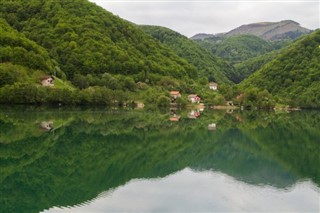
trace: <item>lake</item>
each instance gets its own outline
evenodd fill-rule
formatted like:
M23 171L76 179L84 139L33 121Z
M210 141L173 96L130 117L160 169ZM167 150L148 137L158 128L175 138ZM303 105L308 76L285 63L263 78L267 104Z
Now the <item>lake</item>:
M320 111L275 112L255 111L226 111L206 110L202 111L190 110L163 110L155 111L124 109L95 109L63 108L55 109L36 107L1 107L0 112L0 212L163 212L269 212L273 211L300 212L319 212L320 182Z

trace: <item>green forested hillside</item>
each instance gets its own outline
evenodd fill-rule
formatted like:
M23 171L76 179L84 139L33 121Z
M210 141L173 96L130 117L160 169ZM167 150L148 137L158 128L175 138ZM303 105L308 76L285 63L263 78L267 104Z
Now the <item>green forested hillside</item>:
M236 73L238 73L239 81L241 81L245 79L251 75L253 73L258 70L265 64L269 62L275 58L280 54L280 50L276 50L271 52L252 58L250 58L246 60L236 64L234 64L235 70L236 68Z
M73 78L76 73L84 75L89 74L96 75L108 72L108 73L128 75L139 74L147 78L149 73L154 73L181 78L187 76L195 78L197 74L195 67L179 57L171 50L145 34L131 23L111 14L98 6L85 0L66 1L62 0L41 0L27 1L19 0L15 1L7 0L3 0L0 4L2 18L6 19L9 23L12 26L27 37L47 49L51 57L59 63L61 69L69 78Z
M296 105L308 107L320 107L320 49L320 29L311 34L297 40L284 51L275 59L268 63L240 84L242 88L257 87L262 89L266 89L274 95L282 99L284 103L289 103L292 105Z
M142 31L139 27L108 12L96 5L85 0L66 1L62 0L36 0L30 1L18 0L14 1L8 0L0 1L1 34L0 73L2 77L9 74L14 80L9 82L6 78L2 78L0 90L1 103L55 103L78 104L103 104L122 103L130 101L143 99L147 102L153 103L157 102L156 98L167 96L168 90L178 90L192 93L207 85L210 75L219 82L230 82L219 69L221 65L217 64L216 69L211 69L207 72L197 70L195 66L177 55L173 50ZM54 89L40 87L39 76L51 74L65 81L71 81L77 90L71 90L67 83L60 90L56 84ZM23 75L16 75L15 73L27 73L28 79ZM63 83L57 79L56 83Z
M29 40L24 34L20 33L11 27L5 20L0 18L0 63L9 62L27 67L31 69L40 69L44 71L50 72L53 68L53 64L51 60L47 51L42 47L33 41Z
M230 65L221 59L212 54L208 51L197 44L193 41L182 35L174 31L164 27L156 26L139 26L143 31L158 40L162 43L168 46L172 49L181 57L185 59L192 64L198 69L201 76L208 77L210 81L223 82L228 82L226 76L232 81L237 81L235 74L235 69Z
M234 35L236 36L222 37L213 37L207 38L203 40L197 40L198 43L212 52L212 53L225 59L232 64L235 64L243 61L266 53L274 50L274 44L270 42L264 40L256 36L250 35Z

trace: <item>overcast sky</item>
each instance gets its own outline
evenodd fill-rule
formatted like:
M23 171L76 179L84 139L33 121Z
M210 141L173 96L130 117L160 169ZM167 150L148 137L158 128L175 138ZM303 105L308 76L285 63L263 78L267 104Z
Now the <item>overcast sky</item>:
M245 1L215 0L209 0L205 1L197 0L190 1L186 0L182 1L178 0L167 1L153 0L127 0L123 1L119 0L89 0L101 6L112 13L137 24L157 25L167 27L189 37L199 33L212 33L212 34L229 31L241 25L258 22L273 22L283 20L293 20L301 24L301 26L311 29L319 28L320 22L320 0L260 0L256 1L250 0Z

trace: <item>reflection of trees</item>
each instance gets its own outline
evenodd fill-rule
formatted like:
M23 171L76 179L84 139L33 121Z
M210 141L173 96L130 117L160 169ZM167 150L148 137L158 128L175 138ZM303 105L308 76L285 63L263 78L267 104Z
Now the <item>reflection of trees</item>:
M169 122L167 113L151 113L135 111L117 112L99 111L76 111L71 113L67 111L45 111L38 113L26 113L20 114L11 112L7 118L4 113L0 112L0 129L4 127L10 130L8 134L1 132L0 154L1 181L0 188L0 210L4 212L18 212L23 210L33 212L58 205L63 206L78 204L92 199L102 192L122 185L134 178L149 178L162 177L187 167L197 170L219 170L240 180L253 184L268 184L278 187L288 187L301 178L310 178L319 186L318 156L319 120L319 114L311 112L303 112L288 114L260 113L254 112L230 115L215 111L205 111L198 120L189 120L187 116L188 112L179 112L181 119L179 123ZM56 126L60 126L54 132L29 135L25 132L39 131L35 123L51 118ZM10 142L10 135L16 130L19 135L20 125L27 129ZM220 126L213 133L207 129L209 123L214 122ZM236 116L242 116L242 122L237 121Z

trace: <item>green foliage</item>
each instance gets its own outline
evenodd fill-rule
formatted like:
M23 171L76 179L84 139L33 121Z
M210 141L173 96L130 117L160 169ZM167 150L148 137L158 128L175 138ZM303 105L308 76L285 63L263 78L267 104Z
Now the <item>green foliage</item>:
M15 83L16 82L24 82L29 80L28 74L28 70L24 67L19 65L14 65L10 63L0 63L0 87L4 86L5 85L11 85Z
M157 106L164 107L169 107L170 105L171 100L170 99L169 97L162 95L163 96L159 96L157 100Z
M0 108L0 160L1 164L0 185L0 212L39 212L54 206L65 207L78 206L94 199L103 192L109 192L118 188L135 179L150 179L164 177L187 168L197 171L215 171L231 176L236 180L262 187L270 186L285 190L290 189L300 182L307 179L318 187L320 183L319 163L319 113L313 111L280 114L261 112L245 112L233 114L225 114L220 111L205 111L198 120L190 120L182 117L178 125L168 121L169 113L138 111L106 111L106 109L86 110L72 109L66 110L18 108L18 110ZM47 133L40 128L40 122L49 120L53 122L53 130ZM214 121L217 125L217 130L212 134L207 129L207 125ZM237 121L240 117L242 122Z
M28 83L22 83L18 82L11 85L7 85L0 88L0 104L29 104L72 105L102 105L115 106L122 105L129 102L132 102L132 95L127 92L116 90L115 91L104 87L89 87L83 90L73 89L66 86L53 88L43 87L42 86Z
M311 107L320 107L320 94L316 91L320 91L320 50L319 46L320 40L320 31L318 30L311 34L301 38L284 50L280 55L270 62L268 63L239 85L243 88L258 87L258 88L267 90L272 94L280 99L284 103L289 103L294 106Z
M4 19L0 18L0 63L9 62L14 64L18 64L32 69L38 69L42 70L46 72L51 72L53 68L53 64L50 59L48 52L44 48L40 46L36 43L28 39L24 34L20 33L11 27Z
M200 40L195 40L199 45L205 48L214 54L224 59L234 66L235 69L231 72L226 75L236 83L240 82L262 66L262 65L271 60L277 55L274 52L270 53L271 51L279 49L287 45L291 42L290 40L272 41L266 41L256 36L252 35L236 35L232 36L228 36L224 37L214 36Z
M261 55L270 51L274 49L272 45L268 42L256 36L250 35L235 35L237 36L219 37L207 38L203 40L198 40L198 43L209 50L213 53L227 60L232 64L238 63L247 59Z
M50 0L44 1L40 0L28 1L18 0L13 3L11 0L4 0L0 2L1 13L1 17L5 19L16 29L27 37L42 46L50 53L50 57L57 61L62 71L66 73L68 79L72 79L76 73L84 75L90 74L95 76L106 72L116 74L130 75L137 74L141 72L148 73L155 73L180 78L187 76L194 78L198 76L195 67L179 57L170 49L161 44L145 34L130 22L124 20L85 0L68 1L60 0Z
M234 64L236 71L239 75L239 82L247 78L256 71L258 70L267 63L271 61L277 57L280 53L280 52L278 49L277 51L273 51L256 57L250 58L246 60L236 64Z
M198 69L200 77L204 76L211 81L222 83L230 83L230 80L234 79L227 79L226 76L230 73L234 72L234 68L227 63L221 59L215 56L205 49L201 47L193 41L182 35L176 32L164 27L154 26L139 26L143 31L167 46L174 50L176 54L185 59L192 64Z

